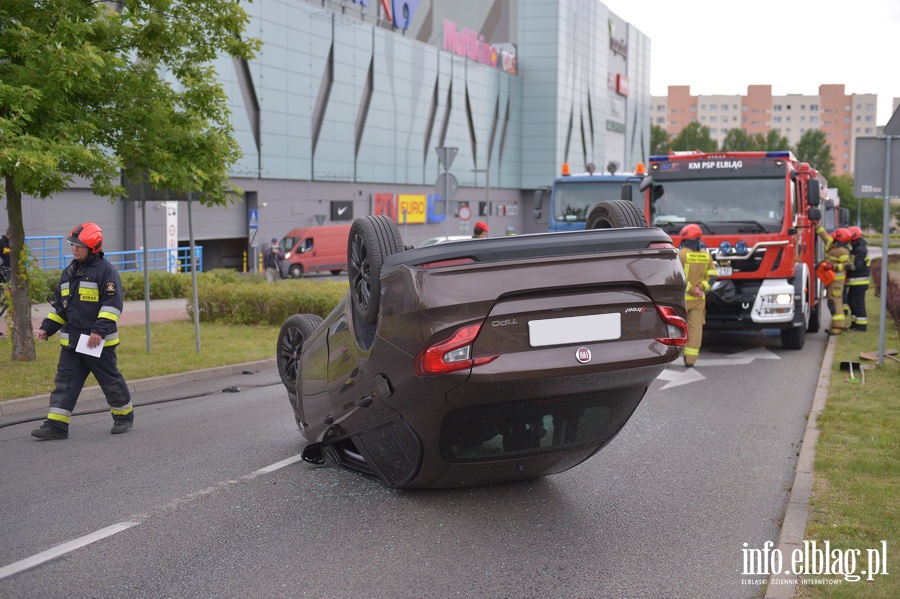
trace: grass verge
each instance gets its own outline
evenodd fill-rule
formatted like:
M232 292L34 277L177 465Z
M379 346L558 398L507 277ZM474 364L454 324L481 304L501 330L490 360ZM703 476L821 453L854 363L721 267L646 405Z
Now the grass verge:
M128 381L138 379L260 360L274 357L279 327L271 325L235 326L216 323L202 323L200 327L200 354L196 350L193 321L188 320L150 324L151 353L147 354L146 329L144 324L119 327L121 341L117 350L119 368ZM0 359L0 398L7 399L48 393L52 390L60 348L58 337L54 336L46 342L36 344L36 359L31 362L17 362ZM4 336L0 341L0 352L9 353L11 340ZM85 386L97 385L94 377L90 375Z
M850 373L840 369L840 362L854 362L871 366L876 362L860 358L860 352L878 352L879 302L870 286L867 298L869 325L866 333L846 333L838 336L826 407L817 420L820 431L814 465L815 476L805 540L816 541L819 548L828 540L833 555L829 562L833 565L836 557L846 573L851 563L851 555L855 560L855 574L862 576L859 581L846 580L846 576L812 576L806 578L828 578L840 584L810 584L798 586L797 598L900 598L900 574L896 557L900 539L900 396L900 364L885 356L885 364L864 372L865 384L860 372L854 369L858 382L849 381ZM883 550L882 540L886 542L887 574L870 575L869 550ZM889 318L886 328L886 348L899 348L900 344L893 322Z

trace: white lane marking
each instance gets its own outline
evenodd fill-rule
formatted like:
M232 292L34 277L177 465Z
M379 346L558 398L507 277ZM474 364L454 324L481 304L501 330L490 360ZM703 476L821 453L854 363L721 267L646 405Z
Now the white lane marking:
M128 529L140 523L127 521L115 524L73 540L69 541L47 550L4 567L0 569L0 581L13 575L40 565L65 554L76 550L100 540Z
M299 461L302 459L302 454L299 454L280 461L260 469L252 473L250 477L254 478L260 475L269 473L290 465Z
M134 517L134 521L126 521L115 524L52 548L19 561L0 568L0 580L41 565L56 558L123 531L139 524L149 516L145 514ZM218 489L229 486L240 481L251 481L261 475L270 473L295 463L302 459L302 454L298 454L257 470L236 480L229 480L196 492L167 504L164 509L174 509L181 504L213 493Z

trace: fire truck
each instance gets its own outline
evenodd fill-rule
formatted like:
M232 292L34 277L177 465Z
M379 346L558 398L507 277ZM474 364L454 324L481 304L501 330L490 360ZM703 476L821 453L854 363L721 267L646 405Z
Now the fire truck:
M594 164L588 164L586 174L571 174L569 164L563 164L560 176L554 179L551 186L538 188L535 193L533 217L537 220L542 218L543 198L549 196L548 231L567 231L584 229L586 221L593 207L601 201L637 197L637 185L641 182L644 172L644 164L638 164L633 172L617 172L612 163L608 168L610 173L595 173Z
M824 245L814 231L822 216L820 200L826 181L807 163L798 161L790 151L725 153L682 152L650 157L647 175L639 186L644 193L644 213L650 226L660 227L670 235L677 246L680 242L679 231L688 223L697 223L703 231L703 240L715 261L719 276L707 296L706 330L749 330L780 329L782 346L787 349L802 349L807 332L816 332L820 328L825 291L815 275L816 266L824 257ZM841 214L832 201L826 208Z

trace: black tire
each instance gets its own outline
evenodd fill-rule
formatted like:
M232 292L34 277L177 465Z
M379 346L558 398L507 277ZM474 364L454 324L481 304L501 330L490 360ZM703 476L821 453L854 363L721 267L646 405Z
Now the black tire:
M644 227L648 226L641 211L631 202L623 200L608 200L597 203L591 210L586 221L586 229L636 227Z
M821 313L822 299L816 303L815 307L811 308L810 317L807 329L807 333L815 333L819 331L821 324Z
M798 350L802 349L805 343L806 326L799 326L781 330L781 338L783 349Z
M295 278L301 278L303 274L303 267L299 264L294 264L289 267L289 273L290 277Z
M337 269L330 271L333 276L338 276L341 272L341 270Z
M348 242L348 274L352 308L357 317L367 324L375 324L378 317L381 286L380 277L384 259L405 249L398 228L392 219L383 215L370 215L355 220L351 226Z
M279 376L290 394L296 393L296 387L300 371L300 356L304 341L317 330L323 321L321 316L310 314L295 314L288 318L282 325L277 338L276 353L276 360Z

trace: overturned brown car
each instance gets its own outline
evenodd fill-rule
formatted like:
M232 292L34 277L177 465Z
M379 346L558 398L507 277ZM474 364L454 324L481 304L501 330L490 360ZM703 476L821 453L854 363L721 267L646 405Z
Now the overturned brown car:
M353 222L348 244L350 292L327 318L295 314L282 325L277 344L277 363L305 444L302 457L309 462L324 463L327 458L340 467L374 477L391 488L453 487L532 478L566 471L590 457L612 439L631 416L654 379L680 354L687 338L684 303L684 276L669 237L661 229L644 227L642 214L625 200L603 202L590 230L458 241L412 249L405 248L395 222L384 216L367 216Z

